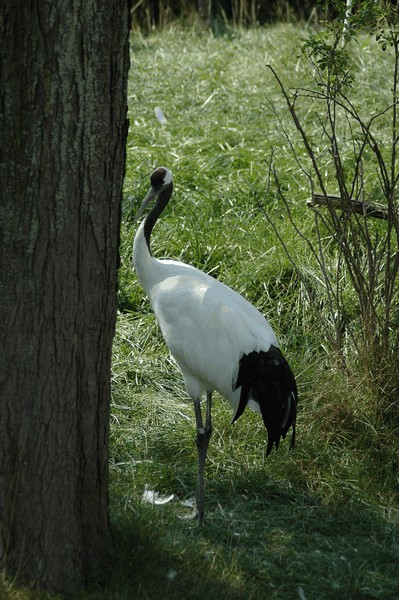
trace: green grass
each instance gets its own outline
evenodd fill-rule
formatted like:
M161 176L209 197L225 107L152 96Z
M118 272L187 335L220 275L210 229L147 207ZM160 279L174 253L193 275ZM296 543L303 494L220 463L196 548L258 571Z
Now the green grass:
M267 64L271 62L289 87L310 82L304 59L297 59L304 31L300 27L280 26L238 33L230 40L173 28L144 39L132 39L132 67L129 87L130 127L122 229L118 327L114 344L110 487L111 522L114 536L110 571L74 599L90 600L205 599L209 598L290 600L399 599L398 552L398 425L381 408L382 399L356 363L343 371L339 358L332 354L321 304L312 306L298 277L256 201L261 199L283 236L289 250L319 292L317 267L306 246L293 230L275 193L268 189L267 159L273 146L290 208L308 235L314 236L313 219L304 202L310 195L307 180L295 162L279 125L287 129L298 149L298 139ZM154 232L153 254L172 257L198 266L244 294L267 315L298 378L300 401L296 450L289 452L286 441L265 460L266 435L260 417L248 410L233 427L227 403L216 395L213 417L214 427L206 469L207 501L207 526L200 532L180 502L194 495L196 474L195 419L178 369L169 357L148 302L131 268L132 218L146 192L152 167L163 164L171 168L176 182L173 201ZM388 98L389 78L386 53L377 53L372 39L364 37L354 50L354 65L360 76L356 99L369 110ZM159 507L140 502L145 485L159 492L176 496L172 502ZM15 600L42 600L51 596L0 586L0 595ZM316 126L311 100L300 109L310 129ZM159 105L168 121L160 125L153 111Z
M171 29L155 37L135 41L130 86L131 127L125 209L120 321L115 347L115 405L125 404L113 411L118 424L113 427L112 454L118 458L112 469L114 517L120 528L131 531L130 551L137 559L135 536L150 553L140 560L133 586L141 586L136 597L201 598L399 598L399 580L396 569L398 511L397 425L385 421L370 383L361 370L343 372L331 352L321 313L310 305L299 279L256 201L262 200L281 231L288 248L317 287L317 264L309 258L307 246L295 234L276 195L269 191L267 160L273 147L289 205L305 232L314 238L313 221L304 202L310 195L307 181L292 156L280 127L286 128L297 149L300 142L266 63L271 63L288 87L310 84L305 61L298 58L303 30L291 26L239 33L231 40ZM265 432L258 416L249 412L232 428L230 410L220 397L215 403L213 436L207 466L207 527L200 533L191 522L180 518L186 511L179 503L195 491L196 461L193 413L178 370L168 356L145 297L131 272L130 251L132 238L131 219L145 193L152 167L163 164L172 169L175 179L174 200L154 233L154 253L192 263L240 291L265 312L280 338L298 377L301 398L297 448L290 454L285 444L265 461ZM355 50L353 65L359 76L358 99L367 98L367 111L389 101L387 57L377 52L372 39L364 37ZM145 484L162 493L175 495L175 500L166 506L149 507L139 502ZM317 135L314 108L310 100L299 109L310 131ZM153 109L160 106L168 122L159 124ZM351 138L344 130L345 150L350 157ZM169 568L178 572L173 582L167 580ZM337 187L332 174L331 193Z

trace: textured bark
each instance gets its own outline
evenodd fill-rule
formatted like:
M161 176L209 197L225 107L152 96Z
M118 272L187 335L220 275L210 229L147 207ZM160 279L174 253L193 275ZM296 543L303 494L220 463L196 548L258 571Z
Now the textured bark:
M116 292L121 188L124 174L126 128L126 87L128 67L128 0L4 0L1 6L2 56L0 135L1 169L0 214L1 235L0 281L0 568L10 575L52 590L70 590L81 586L88 572L100 562L108 538L108 435L111 349L116 315Z

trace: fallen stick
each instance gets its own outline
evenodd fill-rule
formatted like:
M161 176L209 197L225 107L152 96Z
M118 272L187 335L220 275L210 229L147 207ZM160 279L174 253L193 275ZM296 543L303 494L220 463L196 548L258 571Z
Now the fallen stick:
M314 193L311 199L307 201L307 206L312 209L316 206L328 206L334 208L358 213L367 216L385 220L388 220L389 216L388 209L383 206L350 199L349 202L344 202L340 196L318 194Z

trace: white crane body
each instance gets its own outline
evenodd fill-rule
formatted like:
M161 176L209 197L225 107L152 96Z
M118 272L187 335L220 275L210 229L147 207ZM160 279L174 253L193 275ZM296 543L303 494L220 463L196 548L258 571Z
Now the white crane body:
M133 258L140 281L149 298L167 346L182 372L188 393L193 400L202 396L204 392L216 390L229 402L235 415L239 402L240 390L235 388L241 357L253 351L267 351L272 344L278 348L278 342L273 329L261 313L242 296L221 282L194 267L177 261L165 259L161 260L154 258L150 253L143 255L139 250L145 242L143 221L136 235ZM259 413L261 408L257 402L250 400L248 405Z
M297 395L295 380L288 364L280 352L278 342L272 327L258 310L238 293L219 281L192 266L173 260L160 260L153 257L150 250L150 238L152 229L172 194L173 186L171 174L167 169L161 167L154 172L151 178L152 186L136 218L140 216L146 206L154 197L159 198L156 206L141 224L135 236L133 250L133 262L140 281L149 298L167 346L182 372L187 390L195 405L197 425L197 441L200 457L199 487L202 491L200 497L199 522L203 521L203 492L202 469L211 432L211 394L215 389L231 404L235 421L241 415L247 405L261 413L269 436L267 455L274 445L278 448L280 437L285 437L289 426L294 428L290 447L294 445ZM199 402L205 392L207 397L207 420L203 428ZM206 433L208 440L199 442L198 437Z

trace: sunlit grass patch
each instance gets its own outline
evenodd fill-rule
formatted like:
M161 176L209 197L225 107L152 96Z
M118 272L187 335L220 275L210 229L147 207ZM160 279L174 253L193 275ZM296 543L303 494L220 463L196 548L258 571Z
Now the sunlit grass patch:
M274 65L288 86L307 85L309 76L299 52L305 32L299 27L276 27L240 33L232 39L215 38L207 34L171 29L150 38L134 40L130 89L130 128L121 243L120 308L114 350L111 443L111 514L116 543L117 568L107 598L248 598L304 599L378 598L392 600L398 597L399 579L396 572L398 512L398 426L388 418L372 385L356 363L332 352L323 285L315 258L294 229L270 183L269 158L273 150L290 210L310 238L315 239L314 220L304 202L311 194L306 177L293 158L284 128L298 152L299 140L267 63ZM266 434L260 416L248 410L233 427L231 411L223 399L215 395L212 436L206 469L206 499L207 525L202 532L187 517L191 511L181 504L195 494L196 472L195 418L178 369L169 356L148 302L131 268L132 218L148 188L148 176L155 165L167 165L174 174L176 192L154 233L152 246L155 256L173 258L193 264L236 289L263 311L275 330L298 379L300 395L297 447L289 453L287 439L265 460ZM357 101L378 108L378 87L386 84L385 58L377 54L372 39L362 37L352 59L361 76ZM317 139L317 119L311 99L300 111L323 151L323 139ZM143 504L142 498L145 487L174 498L163 506ZM350 320L358 317L349 287L343 290ZM352 141L343 123L341 140L349 159ZM334 273L336 256L332 244L327 266ZM296 264L287 256L271 223L275 226ZM166 119L162 124L155 114L158 106ZM326 152L325 169L332 167Z

